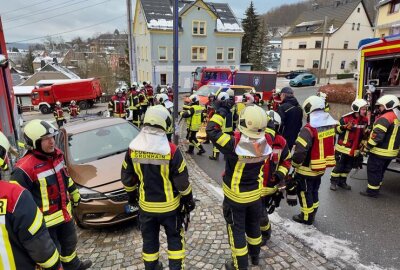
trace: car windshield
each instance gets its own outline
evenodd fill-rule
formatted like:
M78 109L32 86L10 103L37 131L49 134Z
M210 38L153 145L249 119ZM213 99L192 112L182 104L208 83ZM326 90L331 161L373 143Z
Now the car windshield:
M199 90L196 91L196 95L204 96L208 96L211 92L216 93L218 91L219 87L220 86L216 86L206 85L201 87L200 86Z
M71 135L69 135L68 139L70 158L71 163L76 164L81 164L104 158L124 152L128 149L128 146L132 139L136 137L139 132L131 123L123 123L115 125L102 127L88 131Z

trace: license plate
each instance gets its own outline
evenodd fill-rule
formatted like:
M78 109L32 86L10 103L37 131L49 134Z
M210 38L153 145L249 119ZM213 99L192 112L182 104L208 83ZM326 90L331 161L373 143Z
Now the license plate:
M136 206L128 204L129 205L125 205L124 208L125 209L125 213L129 214L137 212L139 210L138 206Z

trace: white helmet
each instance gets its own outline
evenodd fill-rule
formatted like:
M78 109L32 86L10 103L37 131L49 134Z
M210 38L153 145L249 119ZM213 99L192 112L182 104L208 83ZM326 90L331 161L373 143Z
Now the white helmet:
M151 107L146 111L143 122L145 126L151 126L163 129L165 132L169 129L172 124L172 118L170 113L164 106L160 105L156 105Z
M362 99L357 99L353 101L351 105L351 108L353 112L360 112L360 110L362 107L366 107L368 104L366 100Z
M382 105L384 106L386 110L392 110L397 107L399 106L399 101L398 97L397 97L393 95L388 94L381 97L377 100L376 105Z
M228 93L226 92L220 92L217 96L217 100L220 101L224 101L229 99L230 98Z
M268 123L268 118L265 112L261 107L255 105L246 106L240 113L238 127L239 131L250 138L257 139L261 138L265 136L265 129Z
M280 88L276 88L275 90L275 94L279 95L281 93L281 89Z
M226 90L226 92L229 96L230 98L234 97L234 90L233 90L230 88Z
M61 102L60 101L56 101L56 106L61 107Z
M115 94L122 93L122 90L119 88L118 87L115 91Z
M317 96L321 97L321 99L322 97L325 101L327 97L327 94L322 92L317 92Z
M132 85L132 87L136 87L137 88L138 87L138 83L137 82L133 82Z
M77 104L76 103L76 101L75 100L71 100L70 104L73 105Z
M312 112L318 110L324 110L325 108L325 101L321 97L315 96L311 96L305 100L302 107L306 114L308 115Z
M166 88L161 88L160 90L160 94L166 94L168 92Z
M125 85L120 88L123 93L127 92L127 87Z
M191 103L195 103L199 101L198 96L195 94L194 94L189 97L189 98L191 102Z
M256 90L255 89L251 89L250 92L252 94L256 94Z
M168 96L166 94L162 93L163 94L158 94L156 95L156 99L159 104L163 104L165 101L169 100Z
M243 94L242 98L242 102L243 102L247 104L253 104L254 102L254 98L250 93L247 93Z
M266 113L271 121L273 121L276 126L280 126L282 121L281 122L281 118L280 115L276 112L272 110L268 111L266 111Z

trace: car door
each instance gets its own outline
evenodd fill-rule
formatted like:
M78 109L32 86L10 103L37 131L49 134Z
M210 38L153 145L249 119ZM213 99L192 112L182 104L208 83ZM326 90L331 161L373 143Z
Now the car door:
M311 83L311 81L312 75L305 75L302 79L302 84L305 85L310 85Z

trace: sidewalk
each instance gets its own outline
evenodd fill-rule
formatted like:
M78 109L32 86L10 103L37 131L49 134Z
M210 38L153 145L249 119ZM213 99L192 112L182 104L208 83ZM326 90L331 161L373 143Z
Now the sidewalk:
M186 233L186 269L211 269L224 269L224 261L230 258L231 251L228 243L225 223L222 213L222 195L214 180L210 179L205 172L201 170L191 157L186 155L186 159L194 194L199 201L193 214L189 229ZM78 247L78 255L83 258L90 258L94 264L93 269L145 269L141 257L141 249L142 245L141 236L134 223L126 224L108 229L98 230L84 230L78 229L79 242ZM329 261L313 251L277 225L272 224L273 232L271 240L267 243L267 247L263 247L261 252L262 264L256 267L250 267L251 270L284 269L342 269L347 267ZM166 252L166 238L163 231L161 237L160 259L164 264L165 270L168 263ZM186 150L186 145L181 145L181 151Z

